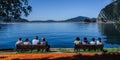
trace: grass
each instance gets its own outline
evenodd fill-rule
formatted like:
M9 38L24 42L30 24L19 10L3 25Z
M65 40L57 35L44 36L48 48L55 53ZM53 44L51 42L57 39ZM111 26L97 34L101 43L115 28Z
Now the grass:
M74 50L71 48L58 48L57 50L64 53L74 53Z
M17 52L15 53L18 54L32 54L35 53L33 54L45 53L49 53L45 51L41 51L33 50L31 53L30 49L29 51Z
M109 52L119 52L120 54L120 48L103 48Z
M93 51L95 50L89 51L85 51L81 50L77 52L74 51L74 48L51 48L51 50L50 48L51 52L47 52L43 51L44 52L40 51L38 52L37 50L33 50L32 53L31 52L31 51L20 52L16 52L17 54L40 54L43 53L41 54L52 53L57 53L55 52L64 53L75 53L79 54L90 53L96 54L103 53L103 52L99 50ZM104 50L107 52L105 53L118 52L120 53L120 48L104 48Z
M54 50L65 53L94 53L94 54L98 53L102 53L104 52L99 50L93 51L95 50L90 51L86 51L80 50L79 52L75 52L73 48L53 48L50 50ZM104 48L104 50L107 52L105 53L118 52L120 53L120 48Z

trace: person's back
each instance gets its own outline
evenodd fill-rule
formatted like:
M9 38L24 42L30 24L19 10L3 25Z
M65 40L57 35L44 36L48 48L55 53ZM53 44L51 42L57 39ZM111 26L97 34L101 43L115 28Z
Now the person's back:
M102 45L102 42L98 40L96 44L98 45Z
M30 45L31 43L30 44L28 37L23 44L26 45Z
M38 36L36 36L35 39L32 40L32 44L35 45L37 45L39 43Z
M17 40L16 45L21 45L22 43L23 45L22 38L18 38L18 42Z
M46 43L45 38L42 38L42 40L40 44L43 45L47 45L47 41Z
M88 44L84 41L82 41L82 45L86 45Z
M95 45L95 38L92 38L91 42L90 40L90 45Z
M80 39L78 36L74 42L75 45L77 45L81 44Z
M39 42L39 40L35 39L33 39L32 42L33 45L37 45Z
M88 42L86 37L84 37L84 41L82 41L82 45L88 45Z
M46 46L46 51L50 51L50 46L45 39L45 38L40 39L43 40L39 43L42 45Z
M95 43L98 45L102 45L101 38L98 38L97 42Z

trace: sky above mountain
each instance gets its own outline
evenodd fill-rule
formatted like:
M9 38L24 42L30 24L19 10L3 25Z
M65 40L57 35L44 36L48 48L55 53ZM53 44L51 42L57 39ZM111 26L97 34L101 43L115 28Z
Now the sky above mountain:
M32 10L31 14L27 17L22 17L25 18L31 21L32 20L63 20L79 16L84 16L92 18L93 17L97 17L101 9L103 8L110 3L111 3L111 0L29 0L29 4L31 5L33 10Z

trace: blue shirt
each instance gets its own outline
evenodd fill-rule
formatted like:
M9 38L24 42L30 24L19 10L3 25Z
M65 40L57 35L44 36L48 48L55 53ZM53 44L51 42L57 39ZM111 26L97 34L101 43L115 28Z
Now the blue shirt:
M83 41L82 44L83 45L87 45L87 43Z

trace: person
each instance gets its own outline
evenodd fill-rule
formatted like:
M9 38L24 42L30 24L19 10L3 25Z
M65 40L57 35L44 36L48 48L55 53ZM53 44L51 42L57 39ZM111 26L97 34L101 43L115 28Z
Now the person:
M88 43L87 39L88 38L84 37L84 41L82 41L82 45L87 45Z
M18 42L17 40L16 45L20 45L24 42L22 42L22 38L18 38Z
M95 43L98 45L102 45L101 38L98 38L97 42Z
M50 45L48 45L47 40L46 42L45 38L40 39L42 40L40 43L41 45L45 45L46 46L46 50L47 52L50 51Z
M35 45L39 44L38 36L34 36L36 37L32 40L32 44Z
M25 45L30 45L32 43L30 43L28 38L26 38L25 42L22 43Z
M74 42L75 45L77 45L81 44L79 36L78 38L77 36Z
M39 43L42 45L47 45L47 41L46 43L45 38L40 39L43 40Z
M91 42L90 40L90 45L95 45L95 38L92 38Z

